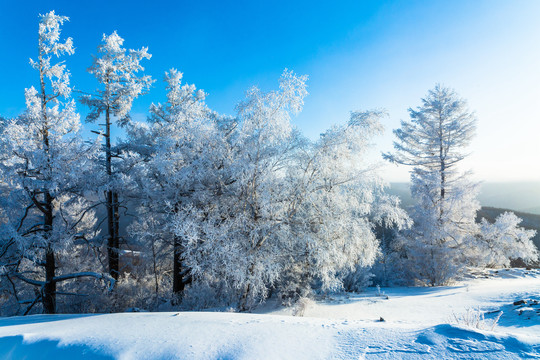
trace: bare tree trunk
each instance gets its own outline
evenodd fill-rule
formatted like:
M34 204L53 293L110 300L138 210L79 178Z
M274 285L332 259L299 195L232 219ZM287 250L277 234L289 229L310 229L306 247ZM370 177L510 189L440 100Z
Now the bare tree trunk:
M46 187L43 191L44 200L42 208L44 219L44 229L47 242L45 257L45 284L42 290L42 301L44 312L48 314L52 314L56 313L56 283L52 281L55 275L56 266L55 263L55 254L51 242L55 239L51 239L53 227L53 198ZM48 169L49 173L45 174L46 178L51 176L50 172L52 167L50 155L49 130L47 115L47 99L44 76L43 69L43 61L41 53L39 56L40 70L41 109L44 123L44 127L42 130L44 149L47 155Z
M181 273L182 269L181 254L180 242L177 236L174 236L173 251L173 293L178 296L184 289L184 285L182 279Z
M183 262L183 249L180 240L177 236L174 236L173 251L173 294L178 296L182 294L186 287L191 281L191 276L188 275L189 270Z
M52 314L56 313L56 282L52 281L55 276L55 272L56 268L55 263L55 254L49 241L46 249L45 260L45 284L43 288L43 292L42 297L44 312L48 314ZM44 207L45 211L44 216L45 230L47 239L50 239L50 234L52 230L53 224L52 198L48 192L45 192L45 198Z
M178 298L181 296L185 289L185 286L191 282L191 276L188 274L189 270L183 263L183 248L181 244L181 240L177 235L173 235L173 294ZM177 213L179 210L180 203L176 203L174 208L174 212Z
M52 281L55 276L55 255L53 250L49 246L46 251L45 262L46 283L43 288L43 306L45 314L52 314L56 313L56 282Z
M117 250L117 266L116 270L119 271L119 254L118 252L120 248L119 222L120 217L119 204L119 199L117 191L112 193L113 199L113 208L114 216L113 220L114 236L115 241L114 245Z
M444 143L444 139L442 125L442 115L443 114L439 113L439 136L440 146L439 150L440 162L440 175L441 179L440 192L440 206L439 221L443 221L442 220L444 213L443 204L445 199L446 183L446 166L444 150L443 143Z
M118 220L119 216L118 211L118 194L108 189L106 196L108 240L107 243L107 249L109 273L116 281L119 275L119 234ZM105 145L106 159L106 170L109 182L110 184L112 181L112 165L111 142L111 135L110 108L107 106L106 113L106 130L105 137L106 141Z
M251 287L252 289L251 283L248 283L242 295L239 306L239 310L242 312L249 311L252 309L251 305L249 302L249 296L252 290ZM255 263L252 263L249 268L248 270L250 275L253 275L255 267Z
M154 278L155 287L155 291L156 299L159 293L159 282L158 278L157 261L157 257L155 245L155 240L152 236L152 259Z
M251 306L249 306L248 301L248 297L251 291L251 284L248 284L246 288L243 293L240 303L239 307L239 311L244 312L250 311L251 310Z

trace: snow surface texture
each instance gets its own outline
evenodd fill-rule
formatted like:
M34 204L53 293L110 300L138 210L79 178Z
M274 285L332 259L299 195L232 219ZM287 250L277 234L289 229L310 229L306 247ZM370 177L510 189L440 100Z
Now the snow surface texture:
M142 313L127 313L98 315L40 315L0 319L0 359L74 359L83 357L89 359L499 359L540 358L540 271L509 270L478 273L477 278L464 281L455 286L432 288L390 288L372 289L362 294L333 296L316 303L309 303L303 311L305 317L293 317L291 308L277 310L270 303L261 309L262 314L244 314L220 312ZM485 315L478 323L466 325L466 315L471 312ZM495 317L500 321L492 328Z

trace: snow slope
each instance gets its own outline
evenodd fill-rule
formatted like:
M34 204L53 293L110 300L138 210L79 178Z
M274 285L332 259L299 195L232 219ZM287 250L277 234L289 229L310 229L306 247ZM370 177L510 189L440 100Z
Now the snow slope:
M129 313L94 315L40 315L0 319L0 359L74 359L82 357L92 359L485 359L540 358L540 305L534 302L540 300L540 271L503 270L489 278L471 279L452 287L432 288L386 288L352 296L339 295L319 302L305 309L305 317L290 317L291 309L270 310L270 305L263 308L264 314L246 314L214 312L148 313ZM469 314L486 313L484 321L479 324L483 331L463 324ZM491 323L502 308L503 312L497 325L491 330ZM513 302L525 300L517 306ZM462 324L455 324L456 317Z

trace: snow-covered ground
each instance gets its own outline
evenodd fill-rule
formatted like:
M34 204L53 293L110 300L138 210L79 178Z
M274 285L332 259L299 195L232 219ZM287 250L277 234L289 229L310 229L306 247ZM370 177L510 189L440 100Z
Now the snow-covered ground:
M221 312L143 313L129 313L94 315L40 315L0 319L0 359L76 359L82 357L92 359L367 359L493 359L540 358L540 270L527 271L509 269L464 281L455 286L432 288L391 288L371 289L363 294L331 296L325 300L310 304L304 309L304 317L291 316L293 309L276 308L268 304L257 311L264 313L245 314ZM496 326L492 325L495 318L499 318Z

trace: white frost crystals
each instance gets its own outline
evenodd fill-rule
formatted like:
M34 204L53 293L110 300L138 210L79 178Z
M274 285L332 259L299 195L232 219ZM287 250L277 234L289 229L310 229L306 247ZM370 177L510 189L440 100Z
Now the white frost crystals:
M378 253L378 242L372 230L374 223L385 220L387 224L406 225L406 213L398 207L398 201L384 194L384 186L373 165L364 163L363 157L373 136L383 131L380 122L381 112L353 112L347 125L333 127L314 143L304 138L291 124L292 115L300 111L306 94L306 76L299 76L285 69L277 91L264 92L257 88L248 91L245 100L238 105L236 119L218 116L206 107L202 93L193 86L180 84L181 74L173 70L165 75L169 91L167 104L152 106L151 125L135 124L130 129L132 148L148 161L140 162L141 185L146 194L141 209L145 215L133 228L134 234L145 235L150 244L160 249L169 247L176 256L173 260L182 275L177 290L189 285L187 293L206 288L214 289L214 299L238 301L240 309L250 309L274 290L287 302L308 294L312 289L341 290L343 278L358 267L370 266ZM149 237L149 227L161 229ZM186 282L186 272L191 278Z
M491 224L483 218L480 225L481 229L481 240L479 244L479 253L484 255L479 258L479 265L490 267L504 266L506 267L510 266L510 260L520 258L527 262L536 261L538 258L538 250L531 239L536 233L532 230L527 230L519 226L522 220L511 212L505 212L496 218L495 223Z
M137 76L137 72L145 70L140 63L143 59L150 59L151 55L146 47L136 50L127 50L122 47L124 40L115 31L110 35L103 35L103 42L98 48L99 55L94 58L92 66L87 70L95 76L99 83L103 85L103 89L98 90L96 94L83 96L80 101L93 111L87 117L87 121L96 121L101 114L109 109L121 125L126 124L129 119L129 113L134 99L148 90L153 81L149 75Z
M417 109L409 109L411 121L401 121L401 128L393 131L397 139L394 143L395 153L383 155L388 160L398 164L411 166L411 191L416 203L411 215L414 221L413 229L398 235L393 248L400 256L396 259L412 277L421 282L432 285L442 285L452 280L468 266L497 266L508 265L511 259L519 258L535 260L539 257L536 248L530 239L535 233L518 228L519 220L512 214L504 214L492 225L483 220L481 227L476 221L476 213L481 207L477 200L478 184L470 181L470 173L461 173L457 166L468 155L462 151L470 143L475 131L476 116L467 109L466 102L450 89L437 85L428 95Z
M307 76L285 69L275 91L252 87L230 117L211 110L205 91L184 82L182 73L174 68L165 73L164 103L151 104L146 121L135 122L129 114L135 100L149 91L153 81L141 65L151 57L146 47L136 50L124 49L124 40L115 32L104 36L88 71L97 79L97 90L79 98L90 110L86 120L94 124L97 139L88 143L81 138L81 124L65 63L56 58L74 53L72 39L61 40L60 26L68 19L50 12L40 18L38 59L30 63L39 74L39 85L25 90L27 110L15 119L0 118L0 299L8 305L0 307L0 314L121 311L127 308L154 310L232 308L247 312L270 297L285 305L337 291L359 291L382 274L407 282L432 285L449 283L469 266L507 266L513 258L535 261L539 254L530 239L534 232L521 228L518 217L507 212L493 223L477 222L477 185L458 167L467 154L462 150L473 138L476 118L453 91L437 85L416 110L410 110L411 119L396 130L396 152L384 156L395 163L412 166L412 191L417 203L409 213L400 207L399 198L389 195L376 161L369 161L371 145L383 132L382 120L387 114L383 110L351 112L348 121L334 125L316 139L307 139L294 124L294 117L302 110L307 94ZM102 285L102 279L116 285L112 295ZM113 138L116 125L125 136L121 141Z
M103 278L101 274L88 272L84 275L70 273L79 271L81 264L71 260L78 250L75 239L91 240L97 231L94 214L87 201L82 195L86 189L86 179L92 171L97 149L94 145L85 144L80 134L80 121L73 101L70 97L69 73L62 62L53 63L53 59L64 54L73 54L72 39L60 42L60 25L68 19L51 13L41 16L39 31L39 59L31 64L39 73L40 91L33 88L25 90L27 110L20 117L6 122L0 138L0 147L3 151L0 163L1 208L5 215L1 224L0 250L3 284L9 283L16 297L3 305L2 312L19 308L22 313L28 313L36 303L42 303L44 312L52 313L56 311L57 294L61 292L63 281L84 276Z

